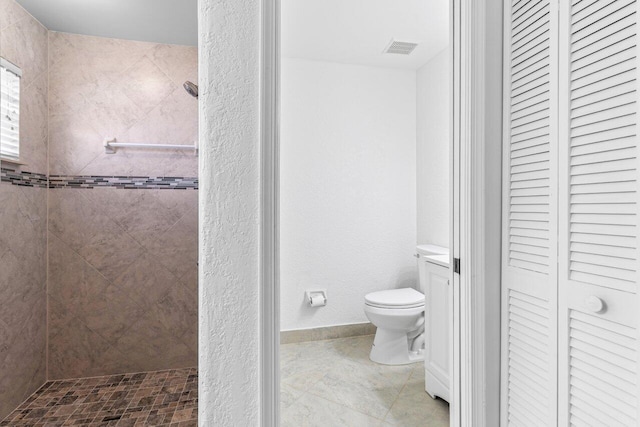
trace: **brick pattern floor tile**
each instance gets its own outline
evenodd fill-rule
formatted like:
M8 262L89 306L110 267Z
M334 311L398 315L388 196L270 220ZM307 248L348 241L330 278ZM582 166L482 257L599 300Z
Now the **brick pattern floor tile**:
M129 427L150 426L197 427L198 383L197 368L182 369L144 373L124 374L99 377L51 381L46 383L0 423L0 427L9 426L49 427L58 426L125 426Z

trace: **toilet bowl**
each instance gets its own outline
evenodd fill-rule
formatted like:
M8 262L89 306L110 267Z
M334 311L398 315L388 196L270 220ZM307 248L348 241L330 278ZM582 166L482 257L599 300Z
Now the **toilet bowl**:
M370 355L370 359L375 362L388 365L399 365L417 362L424 360L424 314L425 300L423 294L411 288L404 288L370 293L365 296L365 305L364 310L367 317L377 328L376 334Z

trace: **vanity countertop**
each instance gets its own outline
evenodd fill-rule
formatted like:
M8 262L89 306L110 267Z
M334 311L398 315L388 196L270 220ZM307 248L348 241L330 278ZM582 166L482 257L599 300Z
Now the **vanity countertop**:
M444 267L449 268L450 263L449 256L448 254L438 254L434 255L425 255L424 257L428 262L432 262L436 264L440 265Z

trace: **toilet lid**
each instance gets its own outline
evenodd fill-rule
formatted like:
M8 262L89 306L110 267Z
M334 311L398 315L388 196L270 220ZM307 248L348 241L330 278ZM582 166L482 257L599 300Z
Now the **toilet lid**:
M412 288L404 288L400 289L396 289L375 292L365 295L365 303L372 306L384 308L411 308L420 306L425 304L425 296L421 293Z

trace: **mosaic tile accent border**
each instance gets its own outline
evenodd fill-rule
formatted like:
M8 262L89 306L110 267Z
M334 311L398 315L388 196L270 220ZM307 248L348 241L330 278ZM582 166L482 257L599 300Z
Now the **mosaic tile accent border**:
M90 189L100 187L112 187L122 189L170 189L185 190L189 189L198 190L198 178L194 177L158 177L136 176L73 176L51 175L49 178L49 188L83 188Z
M93 176L71 175L51 175L41 174L25 171L18 171L7 168L0 168L0 180L14 185L23 186L55 189L56 188L78 188L91 189L101 187L109 187L121 189L153 189L198 190L198 177L160 177L138 176Z
M46 175L25 171L17 171L6 168L0 168L0 182L8 182L14 185L31 187L48 188L47 184L48 180Z

